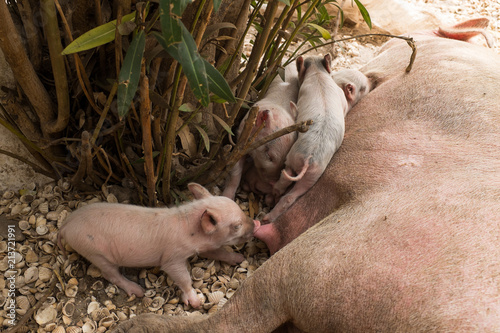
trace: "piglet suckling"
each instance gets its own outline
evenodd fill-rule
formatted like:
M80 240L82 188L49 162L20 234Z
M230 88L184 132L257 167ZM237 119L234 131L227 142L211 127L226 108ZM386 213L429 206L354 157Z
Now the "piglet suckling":
M282 171L279 181L274 185L273 193L277 202L276 206L264 217L263 221L272 221L291 206L297 199L311 188L321 176L333 155L341 145L344 135L345 128L344 117L349 108L344 92L331 78L331 58L329 54L322 57L311 57L304 59L300 57L296 60L300 86L297 107L298 111L297 122L312 119L313 123L307 132L299 134L297 140L291 148L286 158L285 167ZM287 189L294 182L293 188L283 195Z
M160 266L181 289L183 302L199 308L201 302L193 288L186 260L194 254L235 264L245 260L241 254L228 252L220 247L239 244L250 239L260 223L247 217L234 201L226 197L214 196L199 184L191 183L187 185L196 200L174 208L150 208L123 204L101 203L92 204L78 209L71 214L58 233L58 245L62 249L61 238L77 252L86 258L101 270L103 277L120 287L129 295L134 294L141 298L144 294L143 289L137 284L125 278L118 270L119 266L130 267Z
M229 179L224 190L223 195L233 200L243 175L248 186L244 189L271 195L274 183L279 179L287 154L297 137L297 133L293 132L273 140L262 146L257 148L241 159L231 170ZM298 74L295 64L290 64L285 67L285 80L283 81L279 75L275 77L264 97L255 103L259 110L252 133L261 127L260 131L254 140L259 140L281 129L294 124L297 114L295 109L291 108L290 102L296 102L298 93ZM238 140L248 117L248 113L240 124L237 134Z
M332 72L331 76L337 85L343 90L348 104L348 108L346 111L346 113L363 97L371 90L371 82L364 74L357 70L351 69L343 69L336 72Z

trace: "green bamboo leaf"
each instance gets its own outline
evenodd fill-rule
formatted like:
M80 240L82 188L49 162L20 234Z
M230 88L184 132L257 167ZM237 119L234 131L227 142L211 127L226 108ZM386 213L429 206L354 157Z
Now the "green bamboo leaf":
M215 12L217 12L219 8L222 1L223 0L213 0L214 13Z
M316 24L312 23L308 23L308 27L309 26L317 30L322 36L325 40L330 39L332 38L330 33L324 28Z
M362 16L365 21L370 29L372 29L372 24L370 16L367 10L359 0L354 0L359 9Z
M227 82L220 72L206 60L202 58L204 62L207 75L208 79L208 87L211 92L224 99L230 102L237 102Z
M230 126L222 119L213 113L211 113L211 115L226 131L232 136L234 135L232 131Z
M166 34L161 35L154 33L155 37L171 56L180 63L187 78L191 88L196 98L199 99L201 104L206 107L210 103L209 92L209 85L204 60L198 53L195 41L187 29L181 22L182 37L180 43L168 44Z
M120 119L126 115L128 111L133 98L135 95L139 83L141 67L141 62L145 46L145 33L141 30L133 39L125 56L122 67L119 74L119 83L117 93L117 100L118 112Z
M171 11L175 5L175 1L165 0L160 2L160 20L163 34L167 47L173 45L171 44L180 43L182 39L182 32L181 27L182 23L179 19L180 15L176 15Z
M65 55L83 51L111 42L115 39L116 20L112 21L97 27L83 34L76 39L71 43L63 50L61 54ZM121 22L124 23L135 19L136 11L127 15L123 16Z
M288 0L278 0L288 6L290 6L290 1Z
M201 136L203 140L205 147L208 153L210 150L210 141L208 135L204 129L199 126L195 124L194 125L196 129L197 129Z

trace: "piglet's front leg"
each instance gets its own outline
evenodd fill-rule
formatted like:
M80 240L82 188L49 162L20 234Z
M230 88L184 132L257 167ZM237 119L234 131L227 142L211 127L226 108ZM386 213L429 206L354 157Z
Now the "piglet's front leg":
M238 253L230 252L227 251L222 248L220 248L215 250L199 253L200 256L209 259L211 259L223 261L231 265L235 265L242 262L245 259L243 255Z
M181 289L182 293L181 299L186 305L190 305L194 308L200 308L201 304L201 300L200 300L192 286L192 282L190 274L187 268L187 263L183 260L181 261L169 262L162 265L161 269L167 273L178 286Z

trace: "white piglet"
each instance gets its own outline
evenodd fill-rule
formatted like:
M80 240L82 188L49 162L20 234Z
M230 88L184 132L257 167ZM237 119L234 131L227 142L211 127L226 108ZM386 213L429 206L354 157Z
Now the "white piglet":
M300 56L296 61L298 70L300 87L297 106L298 112L297 122L313 119L313 123L306 133L299 133L297 140L290 150L286 158L285 167L282 171L280 179L274 186L273 193L277 204L262 220L267 221L272 221L289 208L297 199L311 188L321 176L332 157L342 143L345 129L344 115L348 112L349 108L344 92L332 79L330 75L331 71L330 67L331 59L329 53L323 57L311 57L304 59ZM283 195L288 188L294 181L295 183L288 193ZM292 107L296 106L292 102Z
M244 173L248 188L255 192L267 194L272 194L274 184L279 178L284 165L287 154L297 137L295 132L285 135L257 148L249 153L250 160L244 157L232 168L230 178L222 195L234 199L237 188ZM253 132L264 123L263 127L255 139L256 141L269 135L281 129L294 124L297 115L295 109L290 109L290 102L296 102L298 93L298 73L295 65L291 64L285 67L285 82L277 75L272 82L264 98L255 103L259 108ZM240 124L238 131L238 139L241 135L248 113Z
M73 249L86 258L101 270L103 277L120 287L129 295L144 296L143 290L138 284L127 279L119 272L118 267L139 267L160 266L181 289L183 302L199 308L201 302L193 288L186 260L194 254L235 264L245 259L241 254L229 252L221 248L222 246L240 244L250 239L260 223L247 217L235 202L225 197L211 195L205 188L198 184L190 183L188 187L196 200L177 207L169 208L150 208L124 204L96 203L78 209L69 216L59 231L58 238L59 247L63 249L61 238Z

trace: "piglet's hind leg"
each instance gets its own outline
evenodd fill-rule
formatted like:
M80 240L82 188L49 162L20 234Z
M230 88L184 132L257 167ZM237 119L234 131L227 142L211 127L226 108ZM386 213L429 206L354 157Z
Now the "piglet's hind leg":
M131 281L126 278L120 273L117 265L112 263L101 255L87 257L95 266L99 267L104 278L116 285L122 289L130 296L133 294L139 297L144 297L144 291L138 284Z

